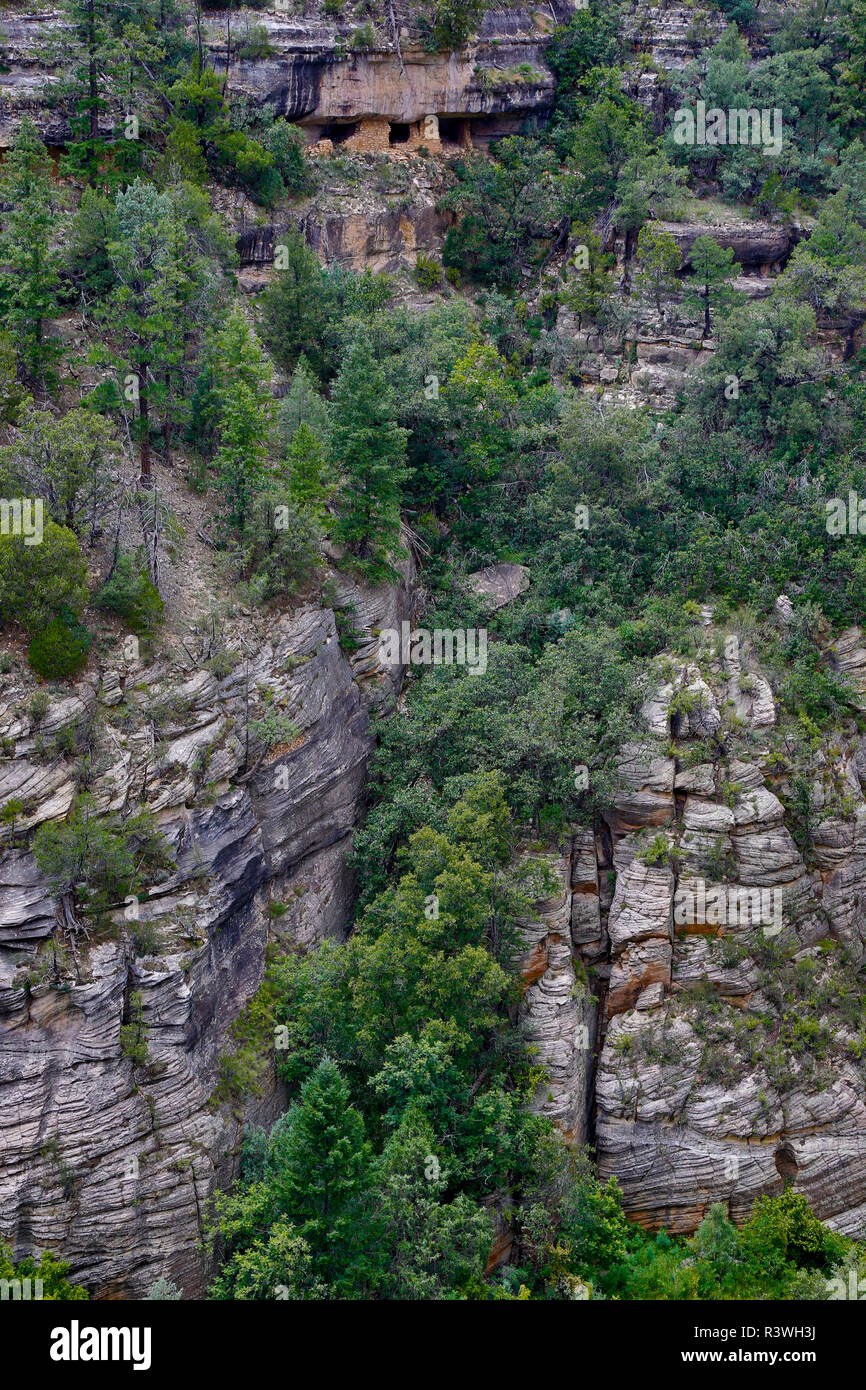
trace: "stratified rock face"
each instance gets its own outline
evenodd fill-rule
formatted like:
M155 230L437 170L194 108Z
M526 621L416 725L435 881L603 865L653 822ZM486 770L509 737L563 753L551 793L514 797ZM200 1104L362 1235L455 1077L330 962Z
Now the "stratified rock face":
M807 1196L819 1216L846 1233L859 1234L866 1219L866 1081L854 1024L840 1003L866 944L866 805L861 788L861 743L854 727L836 740L834 758L810 752L810 841L805 859L785 809L798 769L784 763L771 737L777 714L770 684L736 638L717 633L704 617L706 644L689 663L666 657L656 692L643 708L648 732L642 761L635 746L623 753L623 788L607 817L616 883L609 911L601 904L602 931L609 937L609 988L604 995L595 1097L595 1137L601 1174L617 1176L629 1214L646 1226L692 1231L713 1202L723 1202L735 1220L744 1220L758 1194L778 1192L787 1180ZM859 633L847 633L835 644L836 661L856 677L862 664ZM582 902L574 921L593 921Z
M560 855L524 856L543 862L557 887L552 896L535 902L532 913L519 924L526 949L519 966L526 987L520 1006L521 1030L532 1062L545 1070L529 1108L555 1122L570 1141L581 1145L587 1140L591 1074L596 1024L596 1002L584 982L585 973L571 940L572 867L574 852L571 840Z
M482 144L490 133L518 127L525 116L546 114L552 102L553 78L543 61L544 46L555 17L565 21L573 6L562 2L548 13L526 9L492 10L485 15L477 38L459 53L427 51L410 5L395 5L395 25L378 26L371 45L360 47L351 39L361 22L327 17L323 12L296 16L278 12L283 6L256 13L254 21L268 32L267 56L246 59L241 56L243 36L235 14L228 82L229 90L304 126L311 141L334 133L357 150L387 149L394 140L439 147L440 140L458 146L475 136ZM49 9L35 16L0 10L7 70L0 77L0 143L9 144L23 113L33 114L47 143L60 144L69 138L68 115L46 103L46 90L55 74L40 63L40 47L46 39L63 35L62 14ZM226 15L215 13L205 15L204 39L212 67L226 77ZM440 132L439 117L450 123Z
M36 729L20 690L6 689L0 707L0 737L15 744L15 758L0 765L0 806L17 799L26 812L1 827L0 874L0 1233L20 1255L48 1248L70 1261L73 1276L103 1297L137 1297L159 1276L172 1277L190 1297L201 1293L208 1273L199 1243L202 1217L213 1187L233 1175L244 1121L268 1121L282 1106L270 1059L262 1094L238 1113L211 1103L230 1026L263 979L265 946L274 935L306 948L347 932L353 889L346 859L360 809L370 748L369 708L388 708L399 689L400 669L377 667L378 629L411 616L409 571L403 585L373 592L335 574L343 603L353 601L360 644L349 659L340 649L333 612L311 607L270 621L265 639L224 676L207 669L119 662L102 670L100 688L82 683L72 698L52 703ZM116 928L79 942L77 969L61 934L52 938L68 964L55 974L51 938L58 908L19 832L66 814L76 787L71 761L51 747L53 733L96 714L92 793L99 814L146 804L173 848L177 869L138 903L115 911ZM266 702L293 724L297 735L245 769L246 721L262 716ZM135 1066L122 1052L119 1033L134 992L141 992L149 1062ZM128 939L130 913L158 934L158 955L134 958Z
M411 132L389 130L389 125L410 126L433 116L434 121L418 134L428 144L439 144L440 135L435 118L482 117L546 112L552 101L553 79L543 63L544 37L551 27L550 17L525 8L485 14L477 39L460 52L430 52L421 45L410 7L397 6L395 27L382 26L370 47L346 49L354 27L351 23L264 14L257 20L267 29L271 55L251 61L233 61L230 73L231 89L273 107L276 113L304 125L313 139L337 125L339 135L352 137L360 131L339 131L339 126L368 120L380 123L383 148L395 137L406 141ZM225 68L225 44L214 37L210 44L211 60L218 71ZM355 148L373 148L376 143L372 129L368 141L356 141ZM483 135L483 120L476 128Z
M799 230L791 226L781 226L766 222L752 221L747 223L727 222L719 226L709 227L705 224L660 222L657 225L675 239L683 260L683 267L688 266L692 247L697 237L709 235L723 248L732 250L735 259L745 271L758 272L765 276L777 272L783 268L800 236Z
M687 1232L696 1228L712 1203L722 1202L737 1222L746 1219L756 1198L791 1182L833 1227L858 1236L866 1223L866 1081L855 1004L846 1012L849 983L866 950L866 751L854 725L831 739L830 755L809 750L809 845L785 808L804 769L782 755L789 734L779 730L771 685L750 646L714 627L710 610L702 611L694 658L660 657L657 686L643 708L645 734L621 750L620 785L600 831L575 831L559 852L544 856L558 889L536 904L521 925L524 942L521 1025L532 1060L545 1069L532 1104L575 1143L595 1142L601 1176L618 1178L627 1212L643 1225ZM838 638L828 657L857 681L865 663L858 629Z
M837 671L848 680L854 691L856 701L861 709L866 709L866 640L860 626L852 626L841 633L834 643L831 652L833 663Z

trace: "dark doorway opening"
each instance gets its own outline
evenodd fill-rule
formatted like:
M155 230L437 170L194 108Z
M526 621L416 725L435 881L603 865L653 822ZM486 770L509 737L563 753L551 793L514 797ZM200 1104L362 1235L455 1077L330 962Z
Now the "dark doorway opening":
M448 117L439 117L439 132L441 142L458 145L463 143L465 123L462 118Z
M322 137L330 139L335 145L343 143L356 133L358 126L358 122L347 122L345 123L334 123L324 128L321 133Z
M392 145L407 143L410 137L410 127L408 123L390 122L389 143Z

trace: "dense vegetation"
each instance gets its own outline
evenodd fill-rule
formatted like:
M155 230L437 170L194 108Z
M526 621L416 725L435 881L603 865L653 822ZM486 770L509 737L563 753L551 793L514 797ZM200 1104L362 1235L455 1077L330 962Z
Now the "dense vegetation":
M558 84L550 124L453 159L441 203L455 218L425 283L439 298L420 313L387 277L321 266L298 232L288 237L270 285L253 305L235 293L236 250L211 198L216 185L241 190L265 209L305 197L317 179L293 127L233 99L168 0L65 0L74 61L62 92L75 129L57 177L35 126L26 120L2 168L0 247L0 493L47 499L43 544L0 534L0 618L42 678L65 680L88 662L90 627L107 619L150 641L162 622L158 554L173 521L159 497L160 470L182 458L189 490L207 502L209 532L246 601L283 606L322 589L326 546L345 569L374 584L393 578L409 527L422 563L429 626L469 628L482 617L466 574L503 559L531 566L532 589L487 622L492 641L485 680L447 665L411 679L405 715L380 723L368 818L354 841L360 903L352 937L305 955L277 951L224 1060L217 1100L236 1104L257 1087L273 1056L292 1103L270 1132L248 1132L239 1183L216 1201L209 1233L219 1258L213 1298L822 1298L834 1269L863 1266L863 1250L825 1228L793 1192L762 1198L740 1230L715 1206L689 1240L645 1233L625 1220L617 1190L526 1106L540 1078L517 1030L516 919L546 885L540 859L515 869L517 846L539 851L607 803L655 654L693 651L699 603L763 638L781 710L805 745L850 711L846 687L827 670L821 643L865 608L866 560L854 537L833 537L824 525L826 498L866 492L866 387L855 333L866 317L866 121L860 0L807 3L786 17L757 63L748 50L757 6L723 4L730 27L675 80L672 101L781 108L791 141L773 172L750 146L713 153L676 145L637 100L637 73L614 6L594 2L554 35L549 57ZM646 314L687 323L716 344L711 362L661 417L585 391L575 339L555 329L561 306L627 357ZM65 823L40 830L34 850L59 893L91 914L138 890L142 868L167 869L167 851L146 814L96 822L85 796ZM683 282L676 243L659 225L698 191L781 223L804 214L811 226L766 297L747 302L734 284L738 266L710 234L697 237ZM444 0L425 9L428 43L448 47L466 38L483 7ZM57 318L80 313L94 386L74 391ZM138 116L138 138L103 131L119 83ZM783 636L765 623L780 591L797 595L797 618ZM487 1272L500 1217L515 1235L511 1262ZM615 283L609 229L624 234L626 294ZM832 330L845 348L831 367L816 346ZM138 517L140 545L122 548L128 517ZM574 787L576 764L592 770L589 790ZM275 369L289 379L279 401L272 388Z

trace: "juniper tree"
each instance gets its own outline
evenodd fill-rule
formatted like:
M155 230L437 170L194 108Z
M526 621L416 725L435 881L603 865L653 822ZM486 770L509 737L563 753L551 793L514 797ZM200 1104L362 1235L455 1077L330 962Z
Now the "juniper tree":
M27 401L12 444L0 449L0 470L4 479L10 475L24 492L45 498L53 520L80 535L87 525L95 531L109 504L114 490L111 479L111 427L105 417L76 407L59 417L48 410L37 410Z

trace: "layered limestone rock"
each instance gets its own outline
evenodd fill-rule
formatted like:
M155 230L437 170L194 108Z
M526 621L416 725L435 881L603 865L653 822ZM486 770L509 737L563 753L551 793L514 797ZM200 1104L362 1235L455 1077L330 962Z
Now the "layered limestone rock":
M792 1183L833 1227L857 1236L866 1222L866 1083L856 1004L846 1005L850 978L866 953L866 751L855 725L830 736L828 749L808 751L809 804L807 827L792 815L801 768L785 759L792 733L780 721L771 681L750 645L715 625L708 609L702 612L694 657L661 657L655 688L643 707L644 732L622 750L618 790L599 830L578 830L548 862L558 888L523 922L525 991L521 1015L532 1057L545 1069L533 1106L554 1120L572 1142L594 1143L602 1177L616 1176L628 1214L645 1226L692 1232L714 1202L722 1202L736 1222L746 1219L756 1198ZM839 638L827 658L858 671L860 634ZM594 1052L584 1072L573 1050L574 1025L586 1025ZM591 1101L585 1131L575 1124L588 1073ZM778 610L789 620L790 599ZM588 999L581 968L592 983Z
M202 1293L208 1269L199 1242L210 1192L233 1176L244 1122L271 1120L283 1105L269 1052L261 1060L261 1091L231 1108L214 1102L231 1025L262 980L267 942L276 937L304 948L347 931L353 892L347 854L362 804L371 737L368 712L393 704L402 671L377 664L378 629L412 616L410 570L401 586L370 591L335 573L333 580L341 607L352 603L358 645L349 658L340 648L333 610L308 606L272 619L255 645L244 627L227 625L221 641L236 657L206 663L104 661L100 673L42 712L11 677L2 677L0 808L18 803L25 809L0 821L0 1230L19 1256L48 1248L70 1262L72 1275L101 1297L136 1297L161 1275L174 1279L188 1297ZM145 806L153 812L176 860L171 874L111 913L112 920L73 942L58 929L56 904L30 850L30 829L66 813L81 779L62 731L90 722L90 790L96 815ZM124 1054L120 1031L138 994L148 1058L143 1064ZM250 723L270 712L287 721L285 739L269 750L246 738ZM147 934L146 956L132 949L131 930Z
M755 219L743 223L711 202L693 204L679 221L658 220L655 224L674 239L680 251L679 286L667 291L659 310L650 295L638 293L635 286L635 239L606 223L598 227L607 250L616 257L615 282L618 302L628 323L628 328L603 330L595 324L584 325L569 306L567 287L557 314L556 332L571 349L574 369L586 386L604 388L617 403L628 406L647 405L658 412L672 409L691 376L709 361L716 346L712 334L706 334L703 317L684 295L691 275L690 252L698 236L709 236L724 248L732 250L739 270L733 286L746 302L764 299L771 293L774 279L783 271L797 243L809 232L798 224L781 224ZM821 347L828 361L844 357L851 326L841 322L829 326ZM568 278L581 273L574 258L576 245L569 245L564 271Z
M849 1021L834 1005L846 975L864 956L865 805L857 771L860 743L855 730L837 741L835 763L812 753L819 766L810 797L815 816L806 852L792 834L785 802L793 786L768 736L778 717L770 683L734 637L720 638L710 625L703 653L686 666L671 659L645 710L649 746L642 769L633 749L622 764L629 787L608 817L618 878L607 922L612 967L604 1011L595 1098L595 1138L601 1175L618 1177L627 1211L645 1226L693 1231L712 1202L723 1202L734 1220L745 1219L756 1197L791 1182L832 1226L854 1235L863 1229L866 1081ZM674 746L673 775L651 750ZM712 761L694 762L690 747L714 750ZM857 649L850 635L842 643L842 656ZM733 752L747 743L753 751L748 759ZM669 785L674 806L664 805Z
M570 841L562 854L542 856L536 854L523 857L544 864L553 886L550 896L536 901L530 914L518 924L526 949L518 965L526 987L520 1005L521 1030L532 1062L544 1070L529 1108L557 1123L571 1143L584 1144L588 1136L588 1116L597 1009L595 1001L585 982L585 974L571 938L572 900L572 850Z
M233 58L228 71L231 89L303 125L310 139L335 138L360 151L388 150L394 144L414 143L434 147L442 142L458 145L471 139L470 128L482 141L490 131L504 129L501 117L510 118L515 130L525 114L547 112L552 100L553 80L543 61L543 48L552 17L525 9L486 12L476 39L459 52L431 52L423 43L411 7L396 6L394 25L379 22L370 32L345 21L278 16L266 12L256 19L267 30L269 54L250 60ZM225 31L214 25L209 32L210 57L217 71L226 69ZM562 5L563 18L571 7Z
M515 130L528 115L545 115L552 103L553 79L542 58L547 36L556 21L565 21L573 7L565 0L544 12L527 9L491 10L483 16L477 36L459 52L429 50L412 6L396 4L371 24L326 15L318 5L301 15L288 15L288 5L279 3L253 16L268 42L256 45L256 56L244 56L247 34L243 21L235 12L229 29L226 13L204 13L202 38L209 62L233 93L302 125L310 142L329 137L360 151L385 150L405 144L455 147ZM46 40L63 41L63 16L57 9L31 14L0 10L6 68L0 76L0 144L8 146L24 113L34 116L47 143L61 146L70 136L69 113L48 103L48 91L61 72L47 62ZM193 36L191 11L187 31Z

